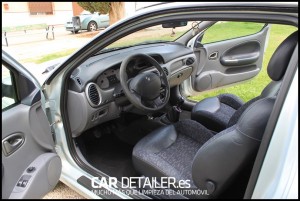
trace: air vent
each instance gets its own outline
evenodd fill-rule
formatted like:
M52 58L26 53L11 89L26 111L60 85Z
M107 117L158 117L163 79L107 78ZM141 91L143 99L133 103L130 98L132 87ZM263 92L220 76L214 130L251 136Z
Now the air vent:
M166 75L168 76L169 74L168 69L165 67L162 68Z
M101 102L100 90L98 86L94 83L89 83L86 87L86 93L88 100L91 105L91 106L95 107L93 106L98 106Z
M186 65L188 65L188 66L193 64L195 62L194 58L191 57L186 60Z
M80 79L80 77L79 79L77 76L76 81L79 85L82 85L82 83Z

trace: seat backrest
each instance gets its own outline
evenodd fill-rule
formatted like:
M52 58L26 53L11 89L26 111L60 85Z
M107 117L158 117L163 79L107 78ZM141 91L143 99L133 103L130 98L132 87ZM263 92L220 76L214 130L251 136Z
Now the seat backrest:
M250 161L253 161L256 155L266 126L274 105L277 93L295 47L298 42L298 30L284 40L277 49L270 60L267 71L269 76L274 81L269 84L259 97L251 100L236 111L229 123L229 127L208 140L198 151L193 161L192 168L192 177L195 184L200 190L207 190L209 195L204 198L213 198L219 195L235 180L237 175L241 172Z
M272 56L268 64L267 71L269 76L272 80L264 89L261 94L261 97L271 97L277 94L280 88L283 76L284 76L291 57L296 45L297 45L298 41L298 31L295 31L295 32L285 39L278 47Z
M261 98L270 97L276 96L279 91L281 85L282 79L285 73L291 57L296 45L297 45L298 41L298 31L296 31L293 33L284 40L278 47L272 56L268 64L267 71L269 76L272 80L263 90L260 96L256 97L256 98L251 100L246 103L241 107L233 114L228 122L227 127L227 128L230 127L236 123L240 117L247 107L257 100Z
M275 99L274 97L266 97L268 98L263 98L256 101L249 106L242 115L236 124L229 128L228 128L217 134L205 143L198 151L193 161L192 168L192 175L195 185L202 190L207 190L209 196L206 198L216 197L226 189L234 180L236 175L248 164L249 160L252 161L256 154L268 120L274 105Z
M264 98L265 97L269 97L276 96L278 94L282 81L282 80L278 81L272 81L265 87L261 93L260 97Z

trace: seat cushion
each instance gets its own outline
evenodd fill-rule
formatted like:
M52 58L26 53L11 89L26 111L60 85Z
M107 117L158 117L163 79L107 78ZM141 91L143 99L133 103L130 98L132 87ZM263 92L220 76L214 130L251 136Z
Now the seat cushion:
M227 127L228 123L232 116L244 103L241 99L236 96L232 94L222 94L216 97L207 98L197 103L192 110L191 119L197 121L209 129L218 132L223 130Z
M182 120L173 125L161 128L153 132L145 137L136 144L133 150L133 164L137 171L146 176L151 177L157 177L157 179L161 177L175 177L177 181L184 179L185 180L189 179L191 182L191 187L197 188L193 183L191 172L192 168L192 162L195 155L201 146L213 136L213 133L200 124L192 120Z

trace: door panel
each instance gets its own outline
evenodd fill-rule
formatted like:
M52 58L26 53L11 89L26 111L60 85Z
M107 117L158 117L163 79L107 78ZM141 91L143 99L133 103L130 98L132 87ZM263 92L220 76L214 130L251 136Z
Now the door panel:
M9 103L10 107L2 108L2 198L40 198L53 189L59 180L61 172L61 161L54 149L54 143L49 123L42 107L41 98L41 93L38 86L29 78L25 71L20 73L22 67L17 65L18 63L4 53L2 53L2 69L7 66L11 73L12 78L9 82L10 77L2 78L2 88L5 88L9 85L7 89L15 88L15 102ZM2 102L6 99L10 98L14 95L10 93L2 94ZM4 85L3 80L6 80Z
M265 26L262 30L255 34L247 36L206 44L195 49L195 54L198 54L199 64L196 72L192 77L192 86L195 91L199 92L223 86L250 79L256 76L260 71L262 67L262 64L266 38L269 30L269 26ZM197 41L195 45L199 46Z
M51 153L45 153L38 156L31 164L27 166L26 170L20 175L22 175L18 180L17 184L14 188L9 198L10 199L27 199L38 198L50 191L55 187L60 176L60 171L57 167L61 166L61 161L57 154Z

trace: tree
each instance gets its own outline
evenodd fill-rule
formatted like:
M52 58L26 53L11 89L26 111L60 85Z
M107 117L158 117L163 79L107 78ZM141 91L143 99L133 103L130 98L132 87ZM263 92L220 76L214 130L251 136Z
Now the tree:
M97 12L104 14L109 13L110 25L116 22L124 17L125 11L125 3L123 2L77 2L79 6L80 6L84 9L92 13Z

